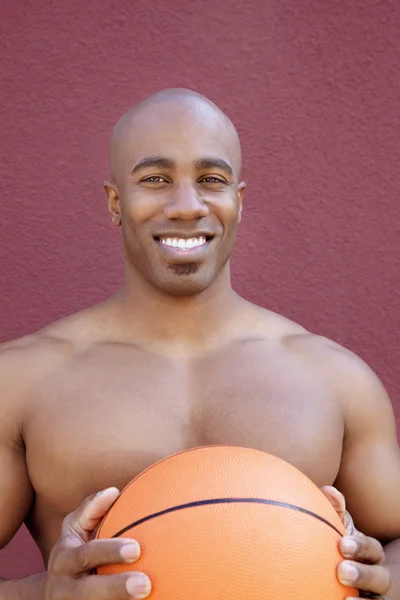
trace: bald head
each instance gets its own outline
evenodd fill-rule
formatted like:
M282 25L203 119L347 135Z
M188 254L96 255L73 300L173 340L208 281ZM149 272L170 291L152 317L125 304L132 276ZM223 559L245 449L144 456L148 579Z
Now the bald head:
M115 126L112 134L110 148L110 170L113 181L117 184L129 173L134 159L138 156L149 154L160 154L161 146L165 155L165 149L169 144L172 150L178 144L187 145L191 142L195 145L201 136L204 145L212 145L212 139L216 142L216 149L209 148L213 154L221 149L228 154L237 178L239 178L241 169L241 149L238 134L232 122L215 104L203 96L191 90L176 88L161 91L143 100L122 116Z

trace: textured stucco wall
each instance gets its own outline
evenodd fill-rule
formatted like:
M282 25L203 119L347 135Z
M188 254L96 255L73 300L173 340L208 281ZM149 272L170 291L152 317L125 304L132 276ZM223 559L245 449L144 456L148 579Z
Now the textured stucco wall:
M117 118L137 100L161 88L176 86L192 87L216 101L236 122L243 142L245 178L248 182L246 209L233 265L235 285L244 295L348 346L367 360L385 381L400 417L399 283L400 99L400 3L396 0L247 0L243 2L200 0L153 1L69 0L5 0L2 4L0 23L1 152L0 179L2 185L0 278L1 286L0 339L8 339L29 332L49 321L104 298L117 287L123 274L118 230L110 226L101 182L107 175L107 146L110 129ZM41 568L37 553L27 535L21 533L0 556L0 575L15 576Z

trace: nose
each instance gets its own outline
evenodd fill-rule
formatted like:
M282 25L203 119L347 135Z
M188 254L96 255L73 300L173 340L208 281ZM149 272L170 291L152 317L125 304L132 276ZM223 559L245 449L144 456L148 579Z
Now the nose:
M183 185L183 184L171 191L171 196L164 206L164 214L169 219L191 220L207 216L209 213L209 209L207 205L200 196L198 191L192 184Z

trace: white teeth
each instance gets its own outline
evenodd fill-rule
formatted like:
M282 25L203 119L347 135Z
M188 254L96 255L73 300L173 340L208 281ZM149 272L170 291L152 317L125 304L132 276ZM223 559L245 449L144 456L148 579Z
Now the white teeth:
M160 243L172 247L178 248L184 250L192 249L196 247L204 245L206 243L206 239L203 235L199 237L186 239L182 238L159 238Z

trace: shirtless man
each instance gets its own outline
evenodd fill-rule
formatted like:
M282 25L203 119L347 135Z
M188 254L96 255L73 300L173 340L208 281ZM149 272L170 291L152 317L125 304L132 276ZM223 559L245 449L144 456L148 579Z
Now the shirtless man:
M123 600L146 597L150 583L134 569L139 545L122 540L91 541L91 533L129 479L156 461L177 451L200 445L217 444L253 447L276 455L295 465L320 487L335 485L343 494L360 535L352 530L341 494L328 487L325 492L353 534L340 541L344 559L338 569L338 577L360 589L395 600L400 593L400 487L400 458L391 403L376 376L359 358L329 340L316 336L289 320L245 301L231 289L229 261L241 215L245 184L240 181L241 153L237 132L226 116L205 98L186 90L168 90L143 101L118 122L111 140L111 180L105 185L112 222L123 229L125 278L122 290L105 302L58 321L35 334L4 345L1 350L0 461L0 543L6 545L24 520L40 548L47 571L19 581L0 582L1 600ZM132 562L132 573L107 577L88 574L97 564Z

